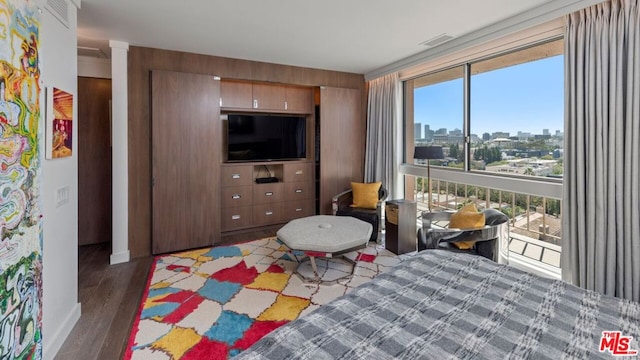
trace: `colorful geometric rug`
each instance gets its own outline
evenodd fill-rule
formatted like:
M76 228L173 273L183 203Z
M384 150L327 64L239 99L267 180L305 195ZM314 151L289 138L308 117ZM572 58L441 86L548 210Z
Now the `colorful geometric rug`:
M237 245L209 248L157 257L148 280L148 285L132 330L124 359L144 360L191 359L225 359L246 349L266 334L288 322L305 315L392 267L400 261L396 255L373 244L362 250L353 276L329 285L304 282L293 272L298 264L285 245L275 238L267 238ZM348 272L343 262L332 259L324 260L318 259L319 275L333 275ZM352 252L345 256L355 261L359 252Z

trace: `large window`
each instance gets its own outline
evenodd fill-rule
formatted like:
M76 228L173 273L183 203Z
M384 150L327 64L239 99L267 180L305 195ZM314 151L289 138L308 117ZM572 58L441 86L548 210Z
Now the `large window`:
M411 159L415 146L434 145L443 146L444 160L430 160L432 178L428 179L429 172L421 166L408 166L406 171L405 196L418 202L418 211L454 210L471 201L479 208L495 208L506 214L510 219L509 264L547 276L559 277L561 245L561 180L563 172L564 81L563 47L562 40L556 40L450 67L405 81L406 164L425 165L425 160Z
M425 75L407 82L407 91L411 91L413 117L407 119L407 125L413 127L413 145L443 145L445 159L430 162L434 165L506 174L552 178L562 178L564 111L564 86L562 40L557 40ZM465 100L467 100L469 117L465 117ZM469 91L465 92L465 79ZM465 157L467 147L469 156Z

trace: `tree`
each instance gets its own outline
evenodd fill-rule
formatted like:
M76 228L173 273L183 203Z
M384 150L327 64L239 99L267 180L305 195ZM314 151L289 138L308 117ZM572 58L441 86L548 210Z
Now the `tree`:
M526 175L530 176L534 176L535 174L535 173L532 168L528 167L528 169L527 167L523 174Z

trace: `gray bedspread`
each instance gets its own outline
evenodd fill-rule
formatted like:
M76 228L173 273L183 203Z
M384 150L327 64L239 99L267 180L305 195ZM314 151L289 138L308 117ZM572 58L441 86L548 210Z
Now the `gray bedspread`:
M640 304L587 291L563 282L543 278L489 261L482 257L429 249L405 261L386 273L311 313L274 331L233 359L529 359L572 359L613 358L611 351L600 352L602 331L620 331L622 336L632 336L628 350L640 349Z

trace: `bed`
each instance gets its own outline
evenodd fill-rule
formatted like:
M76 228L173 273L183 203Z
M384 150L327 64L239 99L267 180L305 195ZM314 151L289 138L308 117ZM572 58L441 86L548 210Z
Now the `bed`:
M581 289L562 281L547 279L490 261L483 257L440 250L428 250L420 253L358 288L311 313L273 331L233 359L504 359L560 359L611 358L613 350L622 351L624 341L614 341L615 331L628 343L627 351L640 350L640 304ZM607 334L604 351L599 351L604 330Z

